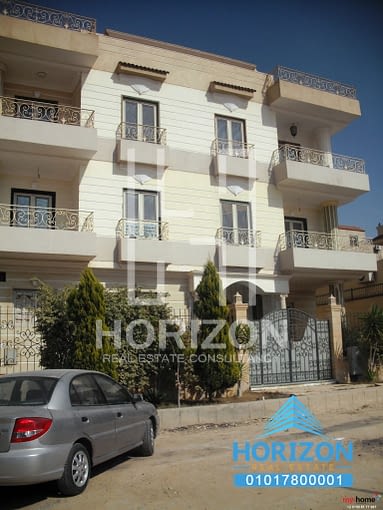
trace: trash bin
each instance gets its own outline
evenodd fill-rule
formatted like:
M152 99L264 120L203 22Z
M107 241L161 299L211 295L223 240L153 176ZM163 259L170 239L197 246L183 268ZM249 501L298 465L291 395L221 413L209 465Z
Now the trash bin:
M358 346L351 346L347 348L347 361L348 359L350 377L352 381L356 381L359 377L363 375L362 363L360 350Z

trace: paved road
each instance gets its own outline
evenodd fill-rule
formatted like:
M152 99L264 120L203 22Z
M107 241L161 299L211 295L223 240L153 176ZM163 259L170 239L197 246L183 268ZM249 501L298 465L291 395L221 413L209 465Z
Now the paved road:
M316 414L328 435L353 441L354 449L353 470L354 488L325 489L283 488L275 489L233 488L232 477L235 471L232 459L232 443L235 439L241 443L247 440L253 442L256 435L262 433L265 420L256 420L235 426L193 427L176 431L164 431L158 439L154 456L150 458L132 458L125 456L96 470L85 493L75 498L58 498L53 484L19 488L1 488L0 510L16 509L41 510L70 510L77 508L84 510L230 510L252 509L295 510L340 510L350 508L343 498L372 498L376 492L383 494L383 404L367 404L349 413ZM285 432L275 438L284 440L312 438L301 434ZM376 505L376 510L383 509L383 498Z

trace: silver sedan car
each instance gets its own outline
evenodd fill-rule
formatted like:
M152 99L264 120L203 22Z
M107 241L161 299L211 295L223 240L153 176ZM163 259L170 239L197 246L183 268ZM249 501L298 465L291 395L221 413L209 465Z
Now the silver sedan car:
M151 404L133 396L122 386L105 374L92 371L59 369L28 372L0 377L0 485L24 485L56 480L61 493L68 496L79 494L86 488L92 467L130 450L137 448L140 454L146 456L152 455L154 450L154 440L159 430L159 419L155 407Z

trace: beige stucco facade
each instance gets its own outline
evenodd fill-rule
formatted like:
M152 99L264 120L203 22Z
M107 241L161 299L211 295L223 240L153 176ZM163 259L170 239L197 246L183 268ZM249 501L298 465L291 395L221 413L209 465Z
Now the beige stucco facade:
M356 279L377 268L372 249L360 250L345 233L340 234L336 220L328 224L329 201L333 211L369 190L368 174L352 156L340 167L331 150L331 135L361 115L358 100L275 78L257 70L256 65L111 30L104 34L77 32L0 15L1 50L0 55L0 203L0 274L0 305L11 306L21 290L33 291L36 279L58 287L77 281L81 270L88 265L107 287L127 285L157 291L177 313L191 313L194 296L205 263L211 258L219 269L229 303L239 289L248 305L249 319L279 308L286 301L314 313L316 290L332 281ZM29 201L27 219L17 214L22 205L22 200ZM294 158L277 150L286 144L296 150ZM137 114L133 133L127 106ZM287 235L290 230L303 233L304 241ZM50 219L37 219L42 207ZM134 213L126 203L134 195ZM291 135L291 124L299 126L295 136ZM294 220L302 227L291 227Z

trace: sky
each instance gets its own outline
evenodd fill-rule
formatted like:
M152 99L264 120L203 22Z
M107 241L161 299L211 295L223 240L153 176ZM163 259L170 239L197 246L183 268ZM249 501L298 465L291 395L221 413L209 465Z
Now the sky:
M355 86L363 115L332 138L333 153L364 159L369 177L371 191L339 209L339 223L363 227L369 237L375 237L377 223L383 223L383 171L381 158L383 117L382 87L383 83L383 0L249 0L194 0L190 2L170 0L127 0L103 2L91 0L34 0L33 3L96 18L98 33L103 33L106 28L143 36L198 49L254 63L260 72L270 72L277 64Z

